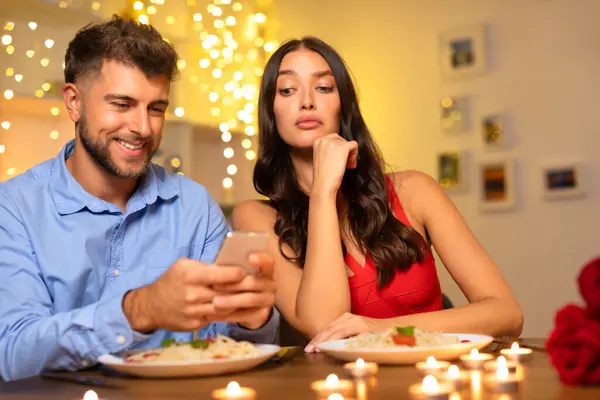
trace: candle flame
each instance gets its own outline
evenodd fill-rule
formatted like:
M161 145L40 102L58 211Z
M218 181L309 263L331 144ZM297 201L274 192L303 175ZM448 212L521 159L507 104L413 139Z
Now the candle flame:
M502 365L498 365L496 373L498 381L499 380L506 380L508 377L509 376L508 369L505 364L503 367Z
M426 361L426 365L429 367L435 367L436 364L436 360L434 356L429 356Z
M427 375L423 380L422 385L422 390L426 393L435 393L439 391L439 385L435 377L431 375Z
M513 344L511 346L511 351L518 351L519 349L519 344L517 342L513 342Z
M344 400L344 398L341 394L337 393L332 393L328 398L328 400Z
M335 387L338 386L339 382L337 375L333 374L329 374L331 375L328 375L325 382L325 386L329 388Z
M98 400L99 398L97 394L94 390L90 390L86 391L83 397L83 400Z
M448 368L448 372L447 374L449 379L455 379L459 378L460 374L460 371L457 365L452 365Z
M361 368L361 369L365 367L365 363L363 359L362 358L358 358L356 362L356 366L357 368Z
M501 355L497 359L497 365L498 367L502 366L503 367L507 367L507 362L505 357Z
M470 356L473 358L477 358L479 357L479 353L477 349L478 348L473 348L470 353Z
M227 385L226 391L226 395L231 396L239 396L241 393L241 388L238 382L232 381Z

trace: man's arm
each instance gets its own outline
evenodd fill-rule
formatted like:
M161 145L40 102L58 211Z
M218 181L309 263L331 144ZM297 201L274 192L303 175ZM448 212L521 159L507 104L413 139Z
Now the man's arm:
M94 364L99 355L123 351L138 342L145 340L149 337L132 331L123 313L122 306L123 293L118 293L82 308L67 312L55 313L52 306L52 301L40 269L26 228L23 224L17 209L6 195L0 193L0 373L5 380L19 379L34 375L46 369L60 369L75 370Z
M230 228L221 209L214 199L207 192L208 210L209 218L208 223L208 227L204 243L199 243L197 248L203 249L201 254L200 261L210 264L214 262L223 241ZM209 330L212 333L218 333L229 336L236 340L245 340L257 343L274 343L277 338L280 320L278 312L274 306L269 318L264 325L257 329L248 329L238 324L213 323Z

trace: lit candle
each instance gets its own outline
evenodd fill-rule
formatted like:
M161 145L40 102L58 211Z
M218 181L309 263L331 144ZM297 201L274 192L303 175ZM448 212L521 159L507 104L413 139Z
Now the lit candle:
M445 361L437 361L434 356L429 356L425 362L420 362L416 364L416 368L424 375L435 375L442 371L447 369L450 365L450 363Z
M362 358L358 358L355 363L348 363L344 364L344 369L356 378L363 378L368 377L374 375L378 372L378 364L370 362L365 362Z
M213 399L234 400L253 400L256 396L256 392L254 389L246 387L241 387L237 382L233 381L228 384L226 388L214 390L212 394Z
M341 380L334 374L330 374L324 381L322 380L316 381L311 384L311 389L315 391L317 395L321 398L327 397L331 395L336 393L345 396L351 393L353 389L352 381L346 380Z
M338 393L335 393L328 396L327 400L344 400L344 396Z
M518 363L515 361L507 361L505 357L501 355L495 360L485 362L484 366L485 372L493 372L497 370L501 366L507 368L510 373L516 373Z
M86 391L83 397L83 400L99 400L99 398L97 394L94 390L90 390Z
M477 349L473 348L470 353L471 354L465 355L461 355L460 359L464 367L468 369L475 370L482 369L484 362L491 360L494 357L490 354L484 353L479 353Z
M519 347L518 343L514 342L510 349L503 349L500 351L502 355L511 360L522 363L530 360L533 352L532 349Z
M409 390L412 397L416 399L423 400L444 400L448 399L450 394L452 390L449 386L444 384L440 385L437 381L434 376L428 374L423 380L421 384L415 384L410 386Z
M491 374L485 378L485 387L490 391L498 393L512 393L517 391L519 386L519 380L514 374L510 374L506 366L498 365L497 369L496 374Z
M463 372L455 365L451 365L448 369L447 374L443 377L446 383L447 382L456 392L464 388L470 386L471 378L470 374Z

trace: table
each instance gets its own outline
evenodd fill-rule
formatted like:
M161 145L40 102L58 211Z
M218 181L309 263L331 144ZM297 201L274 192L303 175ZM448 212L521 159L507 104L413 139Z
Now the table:
M98 370L84 371L73 373L73 375L100 378L123 385L123 389L93 388L103 400L146 400L171 399L184 400L211 399L211 391L217 388L222 388L233 380L257 390L257 399L309 400L316 398L310 388L310 383L316 380L325 379L328 374L334 373L341 377L346 377L341 363L321 354L305 354L300 350L293 359L283 364L269 362L256 369L240 374L220 377L154 380L133 378L111 377ZM517 396L509 397L494 396L482 390L479 397L468 390L460 393L460 397L452 397L453 400L520 399L561 400L600 400L600 387L590 388L568 387L561 384L556 373L550 364L548 355L542 351L535 351L532 361L525 367L525 379ZM74 400L82 398L88 387L71 383L43 379L39 377L10 382L0 382L0 400L27 399L43 400L48 399ZM366 395L356 400L409 399L408 386L422 380L414 366L382 366L376 379L365 384L367 388ZM527 344L527 340L521 340L521 344Z

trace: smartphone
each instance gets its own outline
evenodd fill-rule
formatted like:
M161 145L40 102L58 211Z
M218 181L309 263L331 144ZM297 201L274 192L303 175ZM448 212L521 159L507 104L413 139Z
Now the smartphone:
M215 265L228 266L240 266L245 269L247 273L252 274L257 273L257 269L249 264L248 259L250 254L266 250L268 242L268 234L265 232L246 232L234 231L227 234L224 240L217 256L214 262Z

